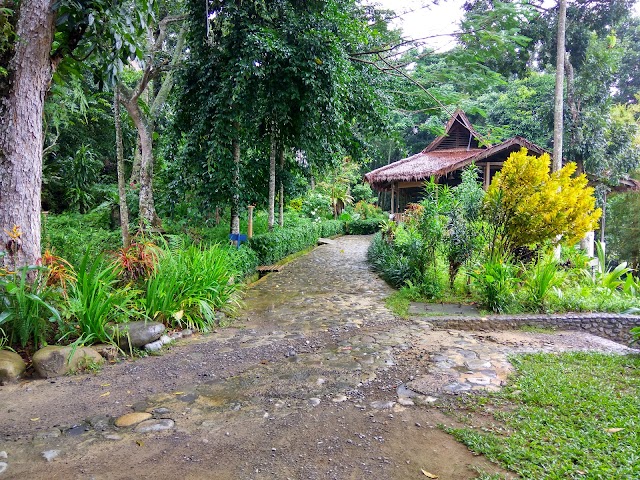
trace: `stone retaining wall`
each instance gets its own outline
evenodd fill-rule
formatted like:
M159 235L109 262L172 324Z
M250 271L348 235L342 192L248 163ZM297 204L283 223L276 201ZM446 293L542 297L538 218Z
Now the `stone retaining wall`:
M573 313L571 314L539 315L493 315L481 317L448 316L434 317L422 317L435 327L465 330L500 330L519 329L525 326L569 330L582 330L624 344L629 344L631 340L630 329L640 325L640 315L601 313Z

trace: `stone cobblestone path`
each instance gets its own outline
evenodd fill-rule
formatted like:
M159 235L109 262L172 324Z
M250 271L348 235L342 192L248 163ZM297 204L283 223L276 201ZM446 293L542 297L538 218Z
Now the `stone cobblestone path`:
M383 304L392 290L369 269L365 259L370 237L348 236L322 246L258 281L246 294L243 307L230 327L181 341L160 355L109 365L100 372L48 380L32 380L0 388L0 478L61 479L111 479L172 478L191 479L424 479L423 469L445 479L472 479L481 471L501 472L495 465L471 453L436 426L453 421L437 408L448 396L471 391L500 389L512 370L507 358L511 353L579 349L624 353L630 351L621 345L584 333L475 332L433 328L428 317L417 316L409 320L397 319Z

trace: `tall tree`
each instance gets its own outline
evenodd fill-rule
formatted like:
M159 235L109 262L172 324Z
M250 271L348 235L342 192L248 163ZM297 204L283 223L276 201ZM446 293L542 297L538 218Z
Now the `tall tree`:
M566 18L567 0L558 0L557 34L556 41L557 45L556 58L556 76L554 100L554 130L553 153L553 158L552 171L559 171L562 167L563 141L564 125L563 121L564 105L564 81L565 59L566 51L565 47L566 27Z
M136 5L135 18L132 22L134 11L105 0L94 0L80 3L70 0L18 0L5 3L10 11L10 23L16 31L9 44L3 40L1 73L0 84L0 249L6 253L0 261L5 267L14 268L36 263L40 256L41 225L40 220L43 136L42 121L45 96L54 72L62 60L79 50L86 56L107 49L114 60L110 73L115 74L125 58L138 50L129 40L138 23L147 21L152 12L149 1L141 1ZM52 50L54 34L56 38L56 48Z

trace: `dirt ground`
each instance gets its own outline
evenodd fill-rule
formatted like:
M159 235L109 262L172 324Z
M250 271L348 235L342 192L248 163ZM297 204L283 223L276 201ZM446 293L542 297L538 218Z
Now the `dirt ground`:
M31 479L382 479L425 479L428 472L442 479L472 479L480 472L502 472L484 458L473 454L438 427L455 423L442 409L451 396L475 391L499 389L512 371L506 356L518 352L579 349L626 353L626 347L590 335L574 332L542 333L433 331L422 316L411 320L398 319L384 305L384 298L391 293L388 286L368 270L365 258L369 237L349 236L319 248L256 283L245 295L245 305L231 327L181 340L159 355L107 365L100 372L45 380L27 380L0 388L0 458L0 478ZM113 420L130 412L150 412L152 420L126 427L116 427Z

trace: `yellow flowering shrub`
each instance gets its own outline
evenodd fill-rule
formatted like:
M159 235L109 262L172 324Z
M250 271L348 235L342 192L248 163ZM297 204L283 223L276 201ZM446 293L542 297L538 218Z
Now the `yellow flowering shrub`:
M602 212L595 205L594 189L588 186L588 180L584 174L573 176L576 169L575 163L569 163L557 172L550 172L551 159L547 153L539 157L528 155L527 149L523 148L518 152L512 153L492 181L485 198L485 209L492 209L491 216L498 222L506 247L513 248L521 246L538 245L546 241L556 242L559 237L563 243L575 244L589 231L594 230Z

